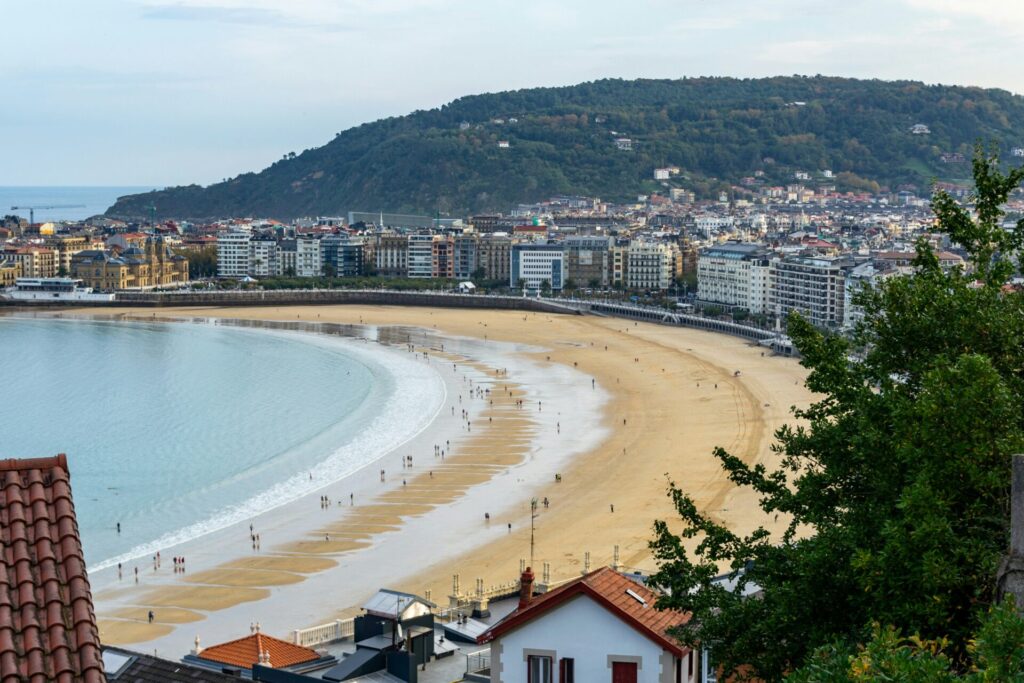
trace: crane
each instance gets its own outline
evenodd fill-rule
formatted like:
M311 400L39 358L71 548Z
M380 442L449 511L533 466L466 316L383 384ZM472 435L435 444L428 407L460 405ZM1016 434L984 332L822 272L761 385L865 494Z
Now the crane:
M34 210L41 210L63 209L74 208L85 208L85 205L79 204L66 204L62 205L46 205L24 206L12 206L11 210L30 210L30 224L34 224Z

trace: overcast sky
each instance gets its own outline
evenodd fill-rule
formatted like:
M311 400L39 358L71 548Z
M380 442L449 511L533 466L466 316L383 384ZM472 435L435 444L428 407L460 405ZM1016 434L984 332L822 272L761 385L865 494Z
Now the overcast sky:
M977 85L1024 92L1024 0L395 0L0 0L0 83L4 95L0 111L0 185L152 185L208 183L265 166L286 153L324 144L341 130L366 121L439 105L465 94L574 83L606 77L759 76L800 73Z

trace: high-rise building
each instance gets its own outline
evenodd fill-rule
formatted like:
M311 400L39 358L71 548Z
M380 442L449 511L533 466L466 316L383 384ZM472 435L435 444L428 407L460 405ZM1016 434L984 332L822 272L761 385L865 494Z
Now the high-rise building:
M217 259L218 277L243 277L249 275L249 266L251 231L245 230L230 230L217 235Z
M770 264L770 282L768 302L768 311L784 319L792 310L801 313L814 325L827 328L841 325L844 321L845 280L843 266L851 264L849 260L839 257L790 256L772 260Z
M384 276L403 277L407 276L408 266L408 238L404 235L385 233L379 236L375 257L377 274Z
M428 233L417 233L408 236L407 274L409 278L430 278L433 274L433 244L434 236Z

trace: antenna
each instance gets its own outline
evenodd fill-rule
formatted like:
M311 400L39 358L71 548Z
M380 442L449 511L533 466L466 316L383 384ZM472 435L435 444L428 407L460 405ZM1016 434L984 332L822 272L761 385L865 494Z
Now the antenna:
M537 515L538 499L535 497L531 499L531 527L530 550L530 567L534 566L535 530L535 522Z

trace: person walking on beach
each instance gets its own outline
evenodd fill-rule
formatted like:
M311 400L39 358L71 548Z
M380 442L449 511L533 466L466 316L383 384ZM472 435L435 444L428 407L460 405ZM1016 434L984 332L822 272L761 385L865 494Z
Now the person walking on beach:
M354 493L350 493L350 506L353 506L354 504Z
M120 581L122 578L122 563L118 562L118 577Z
M512 527L511 523L508 523L508 532L511 533Z
M614 504L610 504L610 512L613 513L614 513Z
M148 621L151 625L152 624L154 620L154 612L151 610L149 610L148 615Z
M120 522L117 522L116 525L116 530L119 535L121 532L121 526Z

